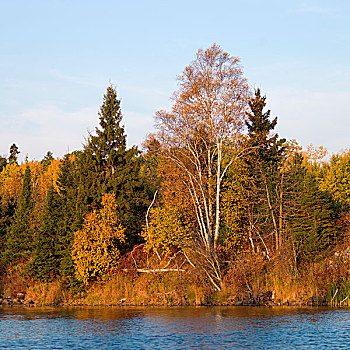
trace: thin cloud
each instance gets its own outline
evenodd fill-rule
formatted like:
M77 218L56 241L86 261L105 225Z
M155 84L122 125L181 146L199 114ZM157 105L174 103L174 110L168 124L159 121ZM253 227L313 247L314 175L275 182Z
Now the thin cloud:
M334 8L331 8L323 6L317 3L309 3L305 2L300 4L295 8L289 11L291 13L305 14L324 15L331 15L333 16L338 15Z
M302 146L306 146L311 143L317 146L325 146L331 153L335 153L347 147L350 143L350 136L347 129L344 125L347 125L349 116L347 103L350 99L350 92L324 92L300 91L288 89L269 91L267 106L271 111L272 116L278 115L278 131L281 137L285 137L297 140Z
M141 145L145 138L148 133L152 132L154 123L153 119L153 115L150 113L141 113L133 111L125 111L123 113L124 117L123 121L125 125L125 130L127 137L127 141L128 147L135 145Z
M88 129L92 129L98 123L96 107L91 107L83 108L73 111L65 111L56 106L42 105L35 108L28 109L14 115L8 117L3 121L6 126L0 134L0 154L6 154L10 144L15 143L19 146L22 158L28 153L30 159L41 159L44 154L49 150L53 151L54 155L60 157L66 153L68 149L71 150L81 149L84 138L87 134Z
M91 78L76 76L65 74L60 71L57 69L50 69L49 74L52 78L58 79L64 81L72 83L79 85L100 88L101 84L97 82L96 81L95 79Z
M9 116L2 121L4 127L0 133L0 155L7 155L9 148L12 143L16 143L21 153L19 158L22 162L26 155L31 159L42 159L48 150L52 151L56 157L62 157L66 152L82 149L84 143L89 131L94 132L99 123L98 116L98 110L95 106L83 108L73 111L65 111L57 105L42 104L32 108L24 110L19 113ZM153 125L153 114L147 112L143 113L127 110L123 111L123 119L122 123L125 127L128 147L135 145L140 145L148 132L152 131Z

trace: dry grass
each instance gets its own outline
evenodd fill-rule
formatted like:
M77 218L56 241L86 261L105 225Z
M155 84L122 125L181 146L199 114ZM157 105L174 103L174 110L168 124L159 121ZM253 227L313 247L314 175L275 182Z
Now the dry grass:
M347 257L342 256L316 263L310 263L296 273L290 264L290 260L284 254L268 262L265 257L248 255L236 260L226 267L223 278L222 288L221 292L215 292L209 283L203 278L203 274L191 267L182 272L152 273L126 273L121 270L110 276L89 286L84 294L73 297L61 283L57 282L46 283L22 279L18 270L11 270L2 282L3 289L1 294L4 296L13 295L17 292L27 291L26 299L32 299L37 305L60 304L113 305L192 305L215 304L230 304L247 293L254 296L262 292L272 291L276 299L283 303L289 301L301 301L313 296L320 296L332 298L338 288L338 294L334 301L339 303L347 297L343 304L348 304L350 297L349 269L350 265L350 251Z
M63 303L68 303L71 299L68 291L62 287L59 281L47 283L37 281L27 289L26 299L28 300L30 299L34 301L36 305L55 305Z
M131 305L201 305L208 302L209 294L207 288L196 284L190 283L180 274L174 272L163 274L151 274L143 273L136 276L128 275L120 273L112 277L105 281L101 281L91 286L87 292L86 297L76 300L76 303L92 305L118 305L122 304Z

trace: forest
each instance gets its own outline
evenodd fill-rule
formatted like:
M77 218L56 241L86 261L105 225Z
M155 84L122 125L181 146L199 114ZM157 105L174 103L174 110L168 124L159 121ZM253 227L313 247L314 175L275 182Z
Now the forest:
M287 305L308 300L323 300L329 304L348 305L350 293L349 267L350 263L349 235L350 205L350 151L329 155L323 146L302 149L295 140L281 139L276 132L277 118L272 116L267 106L267 98L260 89L251 89L243 74L241 62L215 44L207 49L198 51L195 58L178 78L178 89L175 93L170 111L160 110L155 115L155 132L147 135L141 147L127 147L120 100L115 85L108 86L98 113L99 126L89 134L81 149L57 158L49 151L41 161L26 160L19 165L18 155L21 151L14 143L9 150L9 155L0 158L0 296L4 298L22 293L36 304L105 304L156 305L250 304L267 295L270 302Z

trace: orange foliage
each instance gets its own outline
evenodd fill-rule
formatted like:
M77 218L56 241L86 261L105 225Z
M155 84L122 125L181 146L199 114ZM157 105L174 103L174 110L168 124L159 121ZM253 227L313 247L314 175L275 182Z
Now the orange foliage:
M2 201L4 205L9 204L16 204L18 201L21 193L24 171L25 170L15 163L10 163L12 164L7 164L0 174L0 194Z
M311 164L315 164L316 163L323 159L327 154L328 153L327 149L323 146L315 147L314 145L310 144L307 148L307 150L301 153L305 156L305 157Z
M84 221L83 228L75 232L72 250L72 256L76 271L77 278L87 285L90 280L103 275L109 270L117 265L120 254L117 245L125 241L124 229L120 224L116 213L117 207L114 193L103 194L102 205L102 209L97 211L95 210L87 215Z
M19 165L15 163L7 164L0 174L0 194L3 205L17 205L19 199L21 194L23 184L23 180L26 166L29 165L31 172L32 194L33 206L32 217L29 219L34 227L39 224L43 210L45 204L49 186L52 184L57 191L57 182L60 160L58 159L53 161L47 168L42 163L37 161L32 161Z
M184 70L183 75L178 78L179 84L179 89L176 93L176 100L170 112L160 110L156 115L157 137L164 157L173 162L174 166L178 168L182 178L181 191L176 191L177 197L186 192L185 204L192 202L192 215L197 221L197 227L196 231L207 251L216 248L219 236L220 220L220 195L223 178L227 170L237 157L239 141L246 116L245 112L249 95L249 89L246 81L243 76L238 57L233 57L222 51L218 45L214 44L207 50L199 50L195 61Z

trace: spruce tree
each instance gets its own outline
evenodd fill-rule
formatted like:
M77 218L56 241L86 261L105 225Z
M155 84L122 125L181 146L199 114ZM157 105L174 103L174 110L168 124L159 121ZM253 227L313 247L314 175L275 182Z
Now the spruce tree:
M74 280L74 268L71 256L71 249L74 236L74 232L81 228L84 218L88 210L81 197L81 190L79 174L77 170L77 160L80 155L79 151L74 153L75 154L67 155L66 154L60 166L58 180L59 193L55 193L57 200L57 204L60 209L58 214L56 217L57 223L55 228L57 239L57 251L59 255L60 264L59 267L59 274L69 286Z
M15 212L15 207L11 202L9 203L4 203L2 202L2 198L0 196L0 274L4 267L4 255L3 257L6 241L6 235L9 229L11 222L13 216Z
M10 152L8 160L10 164L15 163L17 164L18 155L20 152L17 147L16 144L12 144L10 148Z
M53 159L54 161L53 153L50 151L48 151L45 156L41 161L41 162L44 166L45 168L49 166L51 163Z
M286 139L279 139L278 134L273 132L277 124L277 117L270 121L270 110L264 111L266 103L266 96L261 96L260 89L257 89L254 96L249 101L250 112L247 113L247 118L246 125L248 129L248 135L245 147L251 150L245 159L249 173L248 177L251 179L251 185L247 190L247 202L248 202L246 215L249 225L252 229L249 234L251 239L255 231L256 246L260 245L262 250L267 250L269 255L272 250L276 251L280 250L281 240L281 221L279 216L283 215L278 212L280 208L280 197L278 193L278 189L281 175L279 168L283 160L285 149L284 144Z
M75 153L65 155L59 167L57 183L58 187L58 191L51 185L49 189L46 203L39 228L36 235L36 240L33 255L32 262L29 267L31 275L36 278L45 281L50 281L57 278L71 291L80 291L80 283L75 278L71 252L74 234L80 227L87 212L87 208L82 205L78 188L79 180L77 169L77 160L81 152L73 152Z
M126 149L126 136L124 132L124 128L121 124L122 120L122 115L120 105L120 101L117 96L117 92L113 86L109 86L104 96L103 103L99 112L99 128L96 128L96 135L90 135L82 153L79 158L79 185L78 183L79 195L83 207L87 205L90 209L99 208L103 193L115 192L121 223L126 228L127 244L132 244L141 238L139 235L144 218L144 214L149 200L145 184L141 176L141 159L139 156L139 152L135 146L130 149Z
M313 261L323 256L334 243L337 236L340 231L337 221L337 213L334 205L331 199L326 194L319 190L317 180L310 170L305 170L303 179L299 178L299 183L295 180L294 187L300 187L295 198L295 210L294 215L290 218L292 232L291 232L294 242L296 261L297 265L306 261Z
M270 110L263 112L266 105L266 96L261 96L260 89L256 89L254 97L250 99L249 104L250 110L247 114L248 120L245 122L248 129L248 141L249 147L257 147L254 153L254 162L258 161L263 163L265 165L271 165L271 163L276 163L280 161L286 148L283 145L287 139L279 139L278 134L273 132L277 124L277 117L270 121Z
M29 267L31 275L38 279L45 281L51 281L58 276L59 271L60 259L58 246L59 242L57 239L57 226L60 222L59 218L62 210L54 189L51 184L48 191L47 199L40 226L35 236L34 249L32 256L32 261L30 267Z
M27 165L25 171L23 182L21 195L19 201L18 208L17 208L7 235L6 246L4 254L6 262L11 263L23 258L27 260L30 256L33 243L33 230L31 224L31 215L33 207L32 195L31 172L29 165Z

